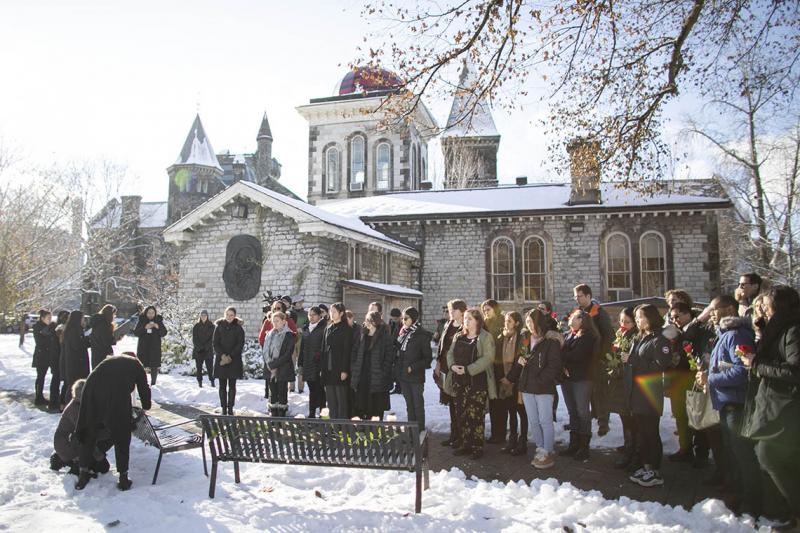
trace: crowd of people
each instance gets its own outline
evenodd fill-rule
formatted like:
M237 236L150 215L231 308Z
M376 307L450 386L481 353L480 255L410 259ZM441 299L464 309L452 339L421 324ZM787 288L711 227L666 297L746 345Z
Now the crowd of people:
M720 295L704 308L696 308L689 293L679 289L666 292L667 315L651 303L623 309L613 321L585 283L574 287L575 307L560 321L551 303L544 301L531 310L503 312L494 299L471 308L460 298L450 301L435 333L422 327L418 308L392 309L385 321L381 303L373 301L361 322L340 302L303 309L303 303L280 298L267 307L258 339L263 360L267 409L271 416L289 416L288 392L309 390L308 416L381 421L390 408L392 392L404 395L408 420L426 427L424 392L427 369L433 366L433 379L450 414L450 433L441 445L451 447L454 455L481 459L485 442L503 444L500 453L523 457L533 445L533 467L546 470L565 458L589 461L595 418L599 437L609 432L609 413L618 415L625 439L614 467L628 471L630 480L646 488L662 485L663 448L659 429L666 396L676 423L680 449L667 459L704 468L713 454L714 472L705 482L728 489L733 510L761 517L770 496L780 495L776 513L787 519L800 508L800 349L800 296L789 286L770 286L756 274L744 274L734 295ZM78 485L84 487L92 475L109 469L104 453L114 445L121 489L131 486L126 474L130 426L114 419L130 408L130 392L137 387L144 406L151 396L144 368L150 368L150 385L155 385L166 326L154 307L144 308L132 333L138 337L137 353L113 358L115 309L107 305L85 325L81 311L60 312L55 323L44 309L35 327L36 402L64 411L55 440L54 467L68 466L81 476ZM203 387L203 367L211 385L218 387L221 413L234 415L237 380L243 379L245 331L234 307L214 323L203 310L192 331L198 386ZM557 451L554 442L558 387L569 415L569 443ZM686 404L689 393L710 403L703 417L712 421L699 428L689 423L698 403ZM43 395L46 370L52 371L49 403ZM120 386L99 383L114 378ZM488 412L490 436L484 436Z

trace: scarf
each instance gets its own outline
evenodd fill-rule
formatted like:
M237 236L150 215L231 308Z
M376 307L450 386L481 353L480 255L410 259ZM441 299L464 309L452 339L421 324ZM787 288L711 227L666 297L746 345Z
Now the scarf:
M406 351L407 345L411 338L420 326L420 324L417 320L410 328L403 328L400 333L398 337L398 341L400 344L400 351Z
M316 327L323 321L321 320L319 320L315 323L308 322L308 329L309 333L313 332Z
M509 372L516 358L516 354L517 334L515 333L510 336L504 336L502 352L502 363L506 374Z
M284 325L280 330L273 329L267 334L262 351L262 355L265 365L269 366L269 363L276 360L280 355L281 347L285 336L288 330L288 326Z

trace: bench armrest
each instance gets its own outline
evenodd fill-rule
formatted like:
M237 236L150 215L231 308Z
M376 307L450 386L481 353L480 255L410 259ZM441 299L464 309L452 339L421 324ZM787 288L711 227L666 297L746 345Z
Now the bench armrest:
M196 419L191 419L183 422L167 425L157 426L153 426L154 431L159 431L176 427L190 423L195 423L199 421Z

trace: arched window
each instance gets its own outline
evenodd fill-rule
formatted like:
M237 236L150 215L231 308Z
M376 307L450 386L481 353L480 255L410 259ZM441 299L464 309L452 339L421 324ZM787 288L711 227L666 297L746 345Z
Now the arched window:
M632 285L631 280L631 259L630 242L627 236L621 233L614 233L609 236L606 241L606 264L607 286L608 290L630 290Z
M332 147L326 151L325 156L326 180L328 192L337 192L340 187L340 162L339 149Z
M364 137L358 135L351 140L350 153L351 163L350 186L350 190L362 190L365 177L365 142Z
M515 266L515 255L514 244L509 238L503 237L499 237L493 241L491 248L491 286L492 298L499 301L513 301L515 298L514 290Z
M640 253L641 287L642 297L657 296L663 295L666 289L666 250L664 237L660 234L656 232L651 231L644 233L640 239Z
M545 243L540 237L534 236L526 238L523 244L523 259L522 263L523 271L523 293L525 301L540 301L546 299L546 266Z
M379 190L388 190L389 188L391 173L391 147L388 142L383 142L378 145L377 152L377 169L376 188Z

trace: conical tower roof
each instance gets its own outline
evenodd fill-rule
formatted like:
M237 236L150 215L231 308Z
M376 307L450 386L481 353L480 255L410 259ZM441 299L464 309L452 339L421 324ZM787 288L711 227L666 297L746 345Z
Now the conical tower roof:
M258 132L257 139L266 138L273 139L266 111L264 113L261 124Z
M216 169L223 172L209 139L204 130L202 123L198 114L195 119L185 141L175 165L197 165Z
M442 136L449 137L453 136L464 137L482 137L499 136L487 101L482 98L476 102L475 90L478 82L477 67L465 60L460 74L458 87L455 94L445 130Z

